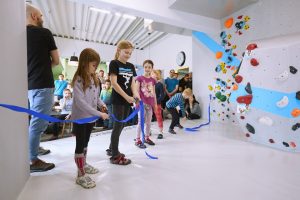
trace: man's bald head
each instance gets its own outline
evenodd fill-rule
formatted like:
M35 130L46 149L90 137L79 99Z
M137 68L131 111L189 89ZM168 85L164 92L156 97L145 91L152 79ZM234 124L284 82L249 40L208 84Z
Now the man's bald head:
M26 17L27 25L33 25L41 27L43 27L43 20L42 16L43 16L42 12L36 7L28 3L26 3Z

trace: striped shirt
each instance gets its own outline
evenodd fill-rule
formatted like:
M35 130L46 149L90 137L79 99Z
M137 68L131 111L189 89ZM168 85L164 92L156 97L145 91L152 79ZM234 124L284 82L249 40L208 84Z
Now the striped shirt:
M166 103L166 107L169 108L177 108L175 107L180 106L180 109L184 117L185 110L184 105L184 99L182 93L177 93L169 99Z

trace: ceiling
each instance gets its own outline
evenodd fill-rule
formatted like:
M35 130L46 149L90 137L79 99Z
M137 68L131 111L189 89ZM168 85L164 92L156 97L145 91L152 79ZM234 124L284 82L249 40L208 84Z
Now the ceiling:
M185 12L191 13L208 17L217 19L221 19L228 16L241 9L248 6L249 5L258 2L258 0L169 0L169 8L174 9Z
M95 9L89 5L67 0L33 0L28 2L30 2L40 8L44 15L44 26L50 29L54 36L65 38L87 41L115 46L121 39L126 39L130 41L134 44L136 49L140 49L142 50L151 44L165 36L168 33L150 30L144 26L145 19L138 17L128 15L125 13L105 12L109 10L99 10Z

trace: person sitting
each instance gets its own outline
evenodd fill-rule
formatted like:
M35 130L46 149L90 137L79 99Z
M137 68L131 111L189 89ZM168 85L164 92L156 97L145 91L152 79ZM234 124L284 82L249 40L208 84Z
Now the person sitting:
M72 95L71 91L69 89L65 89L63 93L63 98L61 99L60 100L59 106L55 106L55 109L57 109L61 110L60 115L56 117L61 120L65 120L70 118L72 107L73 102ZM51 130L53 130L53 136L48 140L54 140L58 139L59 132L60 128L60 123L58 122L54 122L56 123L52 123L49 125Z
M201 110L199 104L200 103L196 100L194 94L191 98L187 99L186 99L185 103L186 117L191 120L196 119L200 119L201 117Z

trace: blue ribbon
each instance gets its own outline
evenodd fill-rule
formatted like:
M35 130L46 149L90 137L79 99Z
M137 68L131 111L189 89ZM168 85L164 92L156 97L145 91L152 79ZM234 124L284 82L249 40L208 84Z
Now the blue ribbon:
M51 122L56 122L65 123L70 122L80 124L88 123L96 120L100 118L101 117L96 116L85 118L73 120L61 120L54 117L49 116L45 114L39 113L32 110L17 106L5 104L0 104L0 106L14 111L19 112L27 113L30 115L32 115L41 119Z
M191 132L196 131L202 127L210 124L211 121L210 116L210 103L209 101L208 112L208 122L203 124L201 124L198 126L190 128L185 128L185 131L190 131ZM212 96L210 93L210 97L209 95L210 98L210 102L212 97Z

